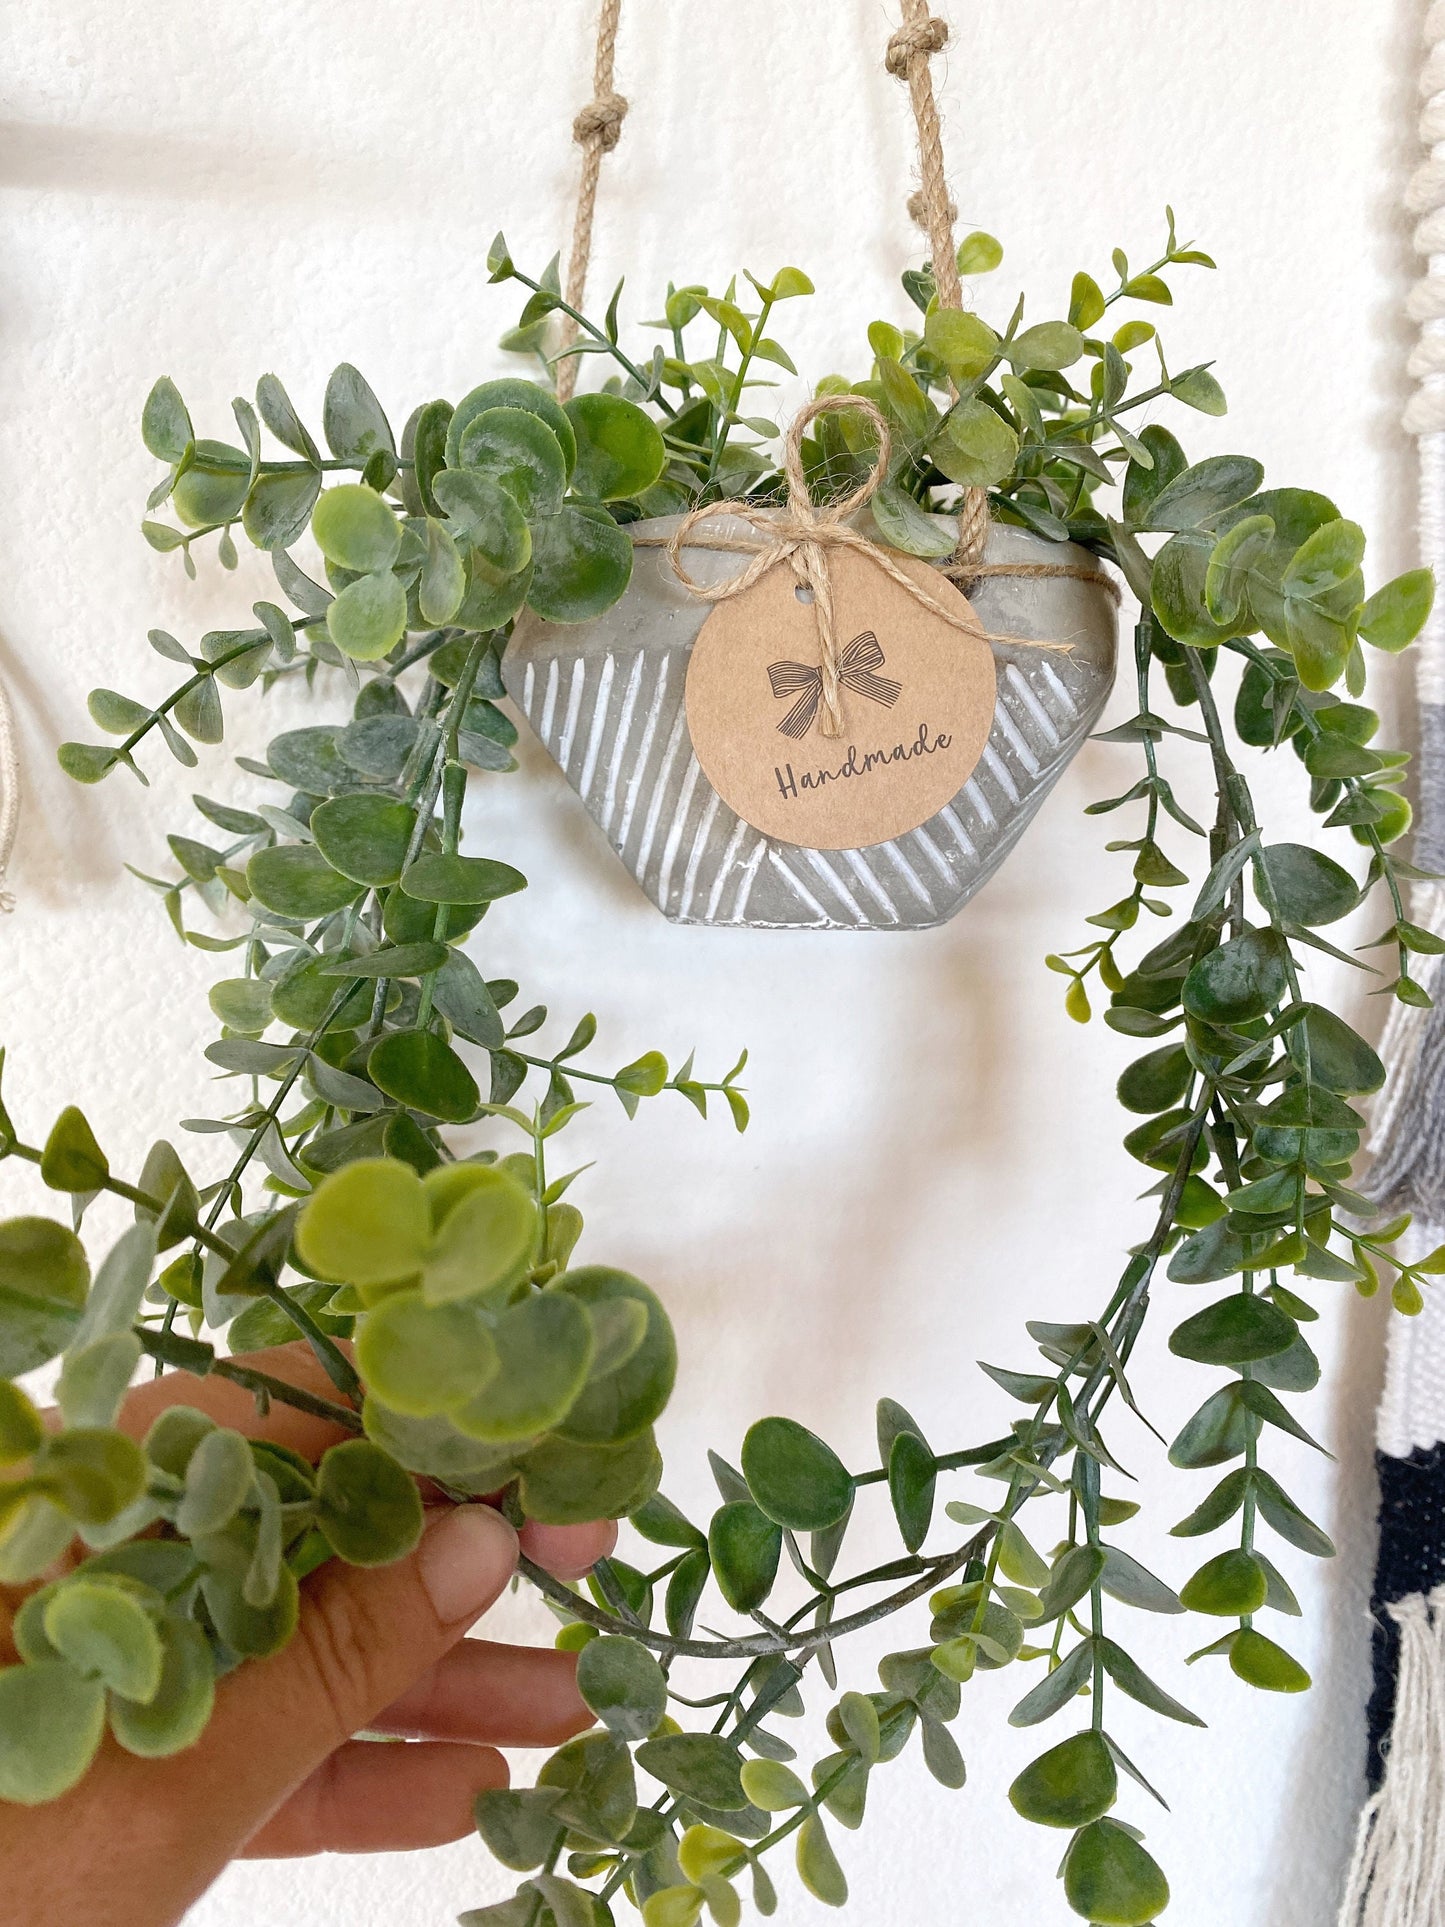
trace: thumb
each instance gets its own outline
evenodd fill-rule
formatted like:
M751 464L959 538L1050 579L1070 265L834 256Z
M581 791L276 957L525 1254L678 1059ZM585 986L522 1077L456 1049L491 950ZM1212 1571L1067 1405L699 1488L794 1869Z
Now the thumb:
M70 1838L104 1840L108 1919L120 1927L177 1920L287 1797L341 1744L371 1721L444 1655L502 1592L517 1566L518 1542L512 1527L492 1508L480 1504L433 1511L416 1551L393 1565L367 1570L331 1561L305 1583L297 1632L286 1648L267 1660L246 1662L219 1683L213 1718L196 1746L167 1760L139 1761L107 1741L90 1775L48 1813ZM38 1905L25 1923L66 1916ZM4 1849L5 1815L0 1813L0 1852Z

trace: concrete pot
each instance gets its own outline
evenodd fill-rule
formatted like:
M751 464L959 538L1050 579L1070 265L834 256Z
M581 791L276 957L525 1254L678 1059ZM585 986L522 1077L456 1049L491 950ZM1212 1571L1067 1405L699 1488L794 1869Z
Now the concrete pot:
M891 841L855 850L820 852L769 839L738 818L714 791L692 752L683 698L689 651L712 606L682 590L662 546L638 546L630 588L617 604L591 623L562 627L524 616L505 655L502 674L508 690L624 864L663 914L681 923L772 928L920 929L949 920L1000 866L1101 714L1113 681L1116 650L1116 604L1103 584L1066 577L982 577L971 599L986 632L1071 642L1069 654L993 643L998 692L994 723L980 762L953 801L917 829ZM1098 566L1088 552L998 524L991 529L985 561ZM744 565L739 554L689 546L684 557L689 572L704 583L726 579ZM667 538L677 524L674 517L636 524L632 533Z

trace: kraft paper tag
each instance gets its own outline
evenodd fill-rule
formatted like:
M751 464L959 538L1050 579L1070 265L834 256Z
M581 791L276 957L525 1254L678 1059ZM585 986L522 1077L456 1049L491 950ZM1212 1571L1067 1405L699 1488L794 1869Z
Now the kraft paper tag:
M970 603L940 572L910 558L891 556L934 600L971 625L966 631L940 619L861 554L835 551L830 556L844 732L836 738L823 734L819 634L812 602L797 596L798 578L786 563L772 568L749 590L717 606L704 623L691 652L685 695L688 724L697 761L718 793L739 817L773 839L820 850L859 848L891 840L925 822L958 793L978 762L992 727L997 689L993 659Z

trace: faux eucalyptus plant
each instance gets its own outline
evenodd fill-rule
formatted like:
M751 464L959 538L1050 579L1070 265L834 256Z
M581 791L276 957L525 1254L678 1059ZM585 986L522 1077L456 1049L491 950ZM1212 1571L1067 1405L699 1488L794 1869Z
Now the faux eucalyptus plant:
M939 310L928 270L904 277L915 325L873 324L868 378L821 385L875 400L894 429L894 465L872 508L884 540L926 558L952 552L958 489L987 487L993 515L1115 562L1144 607L1133 638L1137 712L1109 735L1129 773L1095 814L1129 809L1131 886L1095 918L1086 944L1050 959L1081 1022L1102 996L1105 1022L1147 1047L1118 1081L1130 1153L1148 1182L1137 1242L1073 1324L1028 1324L1033 1354L983 1368L1021 1410L999 1437L931 1442L900 1403L878 1402L878 1463L855 1469L791 1418L762 1417L715 1469L719 1507L695 1522L664 1497L653 1431L674 1379L673 1334L653 1292L623 1271L572 1262L583 1226L557 1142L590 1091L748 1112L735 1067L712 1080L653 1051L614 1072L594 1066L592 1016L543 1045L548 1016L503 975L516 943L484 914L526 882L509 864L460 849L466 788L514 767L498 667L514 617L585 620L626 592L633 520L731 496L777 500L776 422L751 412L768 371L793 365L770 331L778 304L812 291L796 268L738 289L670 288L651 352L622 347L618 295L569 350L604 362L605 388L559 406L548 353L559 280L525 275L498 238L490 267L530 293L508 345L537 369L417 408L399 435L355 368L331 376L317 441L272 375L235 408L238 444L200 438L174 385L156 383L142 431L162 470L144 533L193 572L198 544L235 566L235 531L272 555L279 592L245 628L150 642L181 678L158 703L98 689L90 711L111 744L66 744L61 763L81 782L220 742L232 693L305 679L329 718L274 737L240 801L194 799L206 828L169 837L177 872L152 881L183 940L225 957L208 1056L236 1093L186 1157L158 1141L133 1182L118 1177L75 1108L33 1146L0 1111L0 1156L32 1161L75 1214L0 1224L0 1581L41 1583L77 1534L89 1556L29 1594L14 1623L20 1663L0 1673L0 1797L42 1803L83 1776L105 1727L137 1754L176 1752L205 1727L216 1676L292 1636L304 1577L324 1560L391 1561L414 1545L423 1517L414 1476L546 1521L627 1517L625 1548L575 1591L535 1569L600 1725L548 1759L534 1788L481 1795L476 1823L497 1858L524 1877L515 1898L465 1915L470 1927L597 1927L636 1906L648 1927L737 1922L745 1888L768 1915L782 1847L816 1897L846 1899L834 1829L860 1826L872 1774L914 1741L945 1788L962 1787L965 1690L978 1670L1021 1669L1013 1724L1065 1727L1010 1789L1022 1817L1062 1831L1064 1895L1084 1920L1139 1927L1165 1908L1169 1887L1132 1821L1157 1794L1109 1733L1116 1692L1176 1721L1200 1722L1128 1654L1132 1612L1204 1615L1195 1645L1255 1689L1301 1691L1306 1671L1261 1625L1299 1608L1269 1548L1326 1557L1333 1547L1270 1469L1283 1438L1313 1443L1293 1404L1320 1376L1305 1330L1339 1287L1389 1292L1408 1314L1445 1254L1406 1264L1351 1178L1380 1059L1304 982L1320 954L1361 964L1320 933L1369 898L1382 904L1380 988L1423 1004L1414 959L1441 946L1403 913L1404 755L1374 747L1362 645L1403 650L1429 613L1431 579L1416 571L1365 596L1362 531L1318 493L1271 488L1247 456L1189 461L1157 414L1169 403L1222 415L1224 395L1205 366L1172 373L1140 304L1169 305L1171 272L1209 259L1175 239L1142 271L1116 253L1113 288L1077 274L1065 320ZM1135 1510L1107 1439L1156 1289L1178 1354L1200 1365L1198 1410L1171 1418L1170 1458L1187 1476L1176 1534L1216 1545L1178 1596L1115 1538ZM315 1465L173 1408L138 1447L112 1421L142 1357L320 1411L352 1435ZM1293 758L1337 854L1264 837L1245 768L1265 753ZM854 486L872 461L864 422L822 417L806 454L819 499ZM246 1351L300 1334L330 1374L332 1397L302 1394L245 1362ZM91 1274L79 1232L89 1201L107 1191L131 1202L137 1220ZM851 1677L846 1634L923 1602L873 1681ZM800 1767L784 1733L813 1678L831 1695L829 1753ZM848 1528L857 1507L892 1509L898 1555L854 1570ZM1205 827L1178 804L1169 759L1209 758L1218 810ZM50 1430L15 1379L59 1355L59 1428ZM997 267L998 244L974 233L959 252L965 275ZM1242 664L1231 725L1213 687L1226 657Z

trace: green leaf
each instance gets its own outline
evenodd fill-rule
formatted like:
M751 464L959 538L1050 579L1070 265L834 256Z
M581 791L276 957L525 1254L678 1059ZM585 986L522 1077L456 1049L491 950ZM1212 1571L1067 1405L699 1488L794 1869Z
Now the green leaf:
M612 606L624 593L631 575L633 552L629 538L601 509L592 513L570 504L534 530L533 578L526 600L544 621L566 624L590 620Z
M475 1308L462 1304L428 1305L419 1289L389 1293L359 1321L356 1338L356 1362L368 1387L392 1410L411 1417L429 1417L476 1398L498 1371L498 1355L489 1331Z
M471 466L460 459L465 433L479 417L490 411L505 409L531 413L552 432L563 454L565 473L569 475L577 459L574 433L571 422L554 395L531 382L512 378L489 381L468 393L457 406L447 433L446 467Z
M373 1046L367 1058L367 1076L381 1090L406 1107L449 1122L463 1122L476 1116L481 1097L474 1076L456 1052L435 1031L410 1030L387 1033Z
M610 1732L627 1741L643 1740L656 1729L667 1709L667 1680L655 1658L636 1640L623 1636L604 1636L589 1642L577 1659L577 1687L585 1703Z
M701 1733L682 1733L649 1740L637 1748L636 1765L676 1793L717 1810L729 1812L740 1810L748 1804L741 1777L743 1762L735 1744L719 1736Z
M254 1463L246 1440L238 1432L218 1428L209 1431L196 1443L186 1466L184 1491L176 1516L177 1531L189 1538L223 1531L251 1496L255 1475Z
M385 796L354 794L330 798L312 811L308 826L323 857L337 872L355 882L376 886L394 883L401 875L415 823L414 811L405 804Z
M1115 1761L1101 1732L1082 1731L1045 1752L1020 1773L1009 1788L1009 1801L1023 1818L1042 1825L1075 1828L1102 1816L1112 1807L1118 1794Z
M526 521L533 524L555 517L560 509L571 463L553 426L525 408L501 407L484 412L471 421L461 436L456 456L449 459L449 465L495 485L513 502ZM569 423L566 433L575 453L575 440Z
M1106 1561L1104 1550L1098 1546L1079 1545L1068 1549L1060 1555L1040 1596L1041 1617L1046 1621L1056 1618L1088 1593L1102 1574Z
M586 1443L614 1442L641 1433L662 1414L673 1387L677 1363L676 1341L667 1314L656 1294L629 1273L595 1265L567 1272L550 1287L552 1293L564 1293L586 1307L596 1325L610 1306L639 1306L646 1314L642 1336L633 1350L612 1369L598 1373L595 1362L587 1382L555 1429L564 1437Z
M303 471L275 471L260 475L247 494L242 515L243 528L255 547L276 551L290 548L306 530L322 486L320 472L309 468Z
M1307 1517L1271 1475L1258 1468L1252 1477L1259 1513L1276 1533L1298 1549L1317 1557L1332 1557L1336 1551L1333 1542L1325 1532Z
M742 1470L759 1508L773 1521L794 1530L822 1531L845 1515L852 1502L853 1482L845 1466L828 1445L795 1421L775 1416L758 1421L748 1431L742 1447Z
M1367 600L1359 614L1358 633L1374 646L1390 653L1399 653L1416 639L1428 619L1434 603L1435 582L1432 570L1423 568L1407 572L1386 583Z
M1100 1639L1098 1646L1106 1671L1123 1692L1154 1712L1186 1724L1203 1726L1205 1722L1167 1694L1145 1675L1133 1659L1111 1640Z
M419 856L404 872L401 887L406 896L425 902L441 904L469 904L488 903L524 889L528 880L512 866L491 859L466 857L452 854L432 853Z
M1224 1524L1239 1511L1256 1475L1245 1468L1239 1468L1225 1476L1202 1503L1183 1520L1171 1528L1171 1536L1183 1537L1200 1536L1216 1529Z
M167 1757L194 1744L209 1722L214 1700L215 1671L209 1646L198 1624L171 1614L161 1622L162 1662L158 1688L145 1704L119 1698L110 1703L110 1727L119 1744L134 1755L145 1758Z
M1253 459L1241 456L1215 456L1190 467L1167 484L1151 502L1147 527L1174 532L1201 528L1212 524L1223 512L1255 495L1263 478L1263 466Z
M1343 1095L1371 1094L1381 1088L1385 1079L1385 1067L1375 1050L1341 1018L1320 1005L1308 1005L1304 1017L1305 1032L1309 1048L1311 1078L1328 1090Z
M246 868L246 882L254 898L265 908L283 916L306 920L323 917L352 903L361 893L361 886L332 868L318 848L304 844L279 845L254 853Z
M1249 578L1254 565L1267 553L1275 535L1275 526L1268 516L1254 514L1235 522L1213 547L1205 576L1205 603L1210 618L1219 625L1232 625L1239 621L1247 603Z
M390 1563L410 1553L421 1537L424 1521L420 1497L413 1478L396 1460L368 1439L352 1439L330 1448L322 1457L317 1475L317 1522L336 1554L351 1565L370 1566Z
M1076 1696L1090 1678L1092 1663L1091 1643L1085 1639L1071 1653L1020 1700L1009 1715L1009 1724L1017 1728L1038 1724L1051 1716ZM1075 1550L1097 1550L1089 1547Z
M1239 1025L1266 1014L1288 992L1287 948L1279 931L1256 928L1211 950L1193 966L1183 986L1183 1004L1189 1014L1212 1024Z
M957 249L957 267L960 275L967 276L991 272L999 266L1003 258L1003 247L993 236L981 231L974 231L967 235Z
M1180 1596L1188 1610L1226 1617L1250 1615L1264 1605L1267 1589L1265 1572L1254 1555L1239 1548L1230 1548L1205 1563L1182 1588Z
M49 1438L35 1458L34 1475L49 1496L80 1525L107 1525L144 1493L146 1480L146 1462L135 1442L110 1429L74 1427Z
M1011 426L989 405L976 399L957 403L928 449L938 467L952 480L965 486L991 487L1011 476L1018 457L1018 438Z
M378 400L366 380L353 365L342 363L334 370L328 381L323 406L323 433L333 455L339 460L364 463L378 451L394 452L395 446L390 426Z
M655 1492L661 1472L661 1462L650 1430L613 1445L585 1445L551 1435L527 1453L521 1464L521 1501L525 1515L548 1523L571 1524L624 1516Z
M564 1293L542 1293L528 1297L504 1311L491 1331L498 1361L497 1374L474 1399L452 1411L453 1424L469 1436L496 1443L526 1439L551 1429L562 1420L585 1382L593 1353L592 1325L579 1304Z
M1169 636L1186 645L1203 649L1213 649L1231 633L1231 625L1217 623L1209 612L1206 590L1212 545L1208 537L1195 531L1173 535L1154 558L1150 584L1151 609L1157 622Z
M161 377L154 384L147 398L142 415L142 437L148 451L159 460L174 464L181 462L194 438L190 417L175 383L169 377Z
M211 1011L230 1030L258 1038L272 1021L271 986L266 981L255 978L223 979L213 985L208 995Z
M1182 1102L1190 1082L1192 1069L1187 1052L1182 1046L1171 1045L1149 1053L1128 1066L1118 1079L1117 1092L1120 1102L1127 1110L1153 1116Z
M667 456L662 437L652 419L633 403L605 393L589 393L569 401L564 407L575 434L578 454L570 485L578 494L595 501L617 500L642 493L661 473Z
M562 1796L559 1788L539 1787L525 1790L487 1789L477 1795L473 1809L476 1828L491 1854L506 1867L519 1872L531 1871L547 1862L560 1841L562 1827L552 1813Z
M113 1422L141 1356L140 1339L130 1331L113 1331L81 1346L72 1342L56 1387L56 1400L68 1424L81 1427L106 1427Z
M46 1606L43 1620L45 1635L55 1650L84 1677L95 1679L122 1697L142 1704L152 1699L160 1686L162 1667L162 1644L154 1622L137 1597L114 1582L77 1576L56 1587Z
M1097 282L1085 272L1079 271L1073 277L1068 318L1070 323L1081 330L1086 330L1094 326L1106 312L1105 300Z
M423 620L438 625L451 622L459 611L466 591L467 579L465 564L450 531L436 518L428 517L426 527L426 554L418 584L418 607Z
M1148 1927L1169 1903L1170 1890L1162 1870L1131 1832L1117 1822L1100 1818L1080 1830L1071 1844L1063 1865L1064 1892L1073 1911L1099 1927Z
M1178 1597L1170 1587L1126 1553L1116 1547L1107 1547L1102 1579L1103 1590L1111 1596L1138 1610L1167 1614L1177 1614L1184 1610Z
M368 574L390 570L401 549L403 530L393 510L381 495L363 484L346 483L327 489L319 498L312 516L311 531L326 560L347 571Z
M846 1904L848 1893L847 1883L827 1835L822 1821L816 1812L809 1815L799 1830L796 1852L797 1871L804 1885L813 1896L829 1906L841 1907Z
M40 1163L41 1178L50 1188L71 1193L86 1193L100 1189L109 1174L109 1164L82 1112L73 1105L61 1112L47 1139Z
M1258 1434L1257 1421L1242 1404L1239 1385L1230 1385L1211 1395L1185 1425L1169 1449L1170 1463L1185 1468L1200 1468L1220 1464L1243 1454L1250 1439Z
M1253 1294L1241 1293L1219 1301L1181 1323L1170 1336L1169 1349L1177 1355L1207 1364L1237 1366L1278 1355L1293 1344L1299 1333L1295 1322L1266 1299Z
M1293 1693L1307 1690L1312 1682L1307 1670L1280 1646L1252 1628L1241 1628L1232 1640L1229 1652L1230 1665L1235 1674L1247 1683L1264 1690Z
M66 741L59 746L57 759L62 770L73 780L87 784L99 782L115 767L118 760L118 752L102 745L93 745Z
M933 1453L914 1430L900 1430L894 1438L887 1459L889 1496L904 1544L910 1552L916 1552L926 1539L932 1517L936 1482L936 1465Z
M744 1762L741 1769L741 1785L747 1800L765 1812L780 1812L792 1810L807 1804L810 1796L804 1783L792 1769L783 1763L767 1759L752 1759Z
M445 469L435 477L434 498L452 522L454 535L468 546L486 567L489 579L513 577L526 567L532 556L532 537L524 509L516 498L523 485L514 478L514 489L510 490L496 477L509 472L505 464L496 462L494 475L477 469Z
M1035 325L1025 330L1004 348L1015 368L1057 372L1070 366L1080 358L1084 351L1083 337L1077 328L1066 322L1054 321Z
M928 315L925 325L925 342L929 352L945 365L952 374L967 378L982 372L1000 351L999 337L980 317L966 310L936 308Z
M0 1465L9 1466L29 1458L42 1443L46 1435L39 1411L20 1386L0 1378Z
M105 1728L105 1693L99 1682L85 1679L62 1658L0 1669L0 1799L32 1807L55 1799L77 1784L91 1764Z
M708 1533L709 1550L717 1583L729 1605L742 1614L751 1612L767 1598L776 1577L781 1548L781 1529L749 1500L737 1500L724 1505L714 1514Z
M297 1581L288 1564L280 1566L276 1592L269 1604L258 1608L246 1598L246 1584L255 1558L257 1534L254 1521L238 1517L225 1532L195 1541L195 1549L205 1567L200 1587L209 1618L223 1642L238 1654L263 1658L285 1647L295 1632L299 1609Z
M320 1277L363 1287L394 1285L419 1274L431 1233L431 1215L421 1180L411 1166L394 1159L372 1158L352 1162L323 1180L301 1212L296 1229L296 1246L307 1267Z
M437 1221L435 1234L424 1260L423 1287L428 1302L436 1304L475 1297L514 1285L530 1261L536 1243L537 1207L531 1191L509 1171L493 1166L451 1164L429 1174L423 1185Z
M1200 368L1188 371L1172 381L1170 393L1177 399L1200 412L1214 416L1223 416L1227 411L1226 397L1219 381L1206 369Z
M55 1357L69 1342L79 1322L89 1286L89 1271L82 1242L66 1227L46 1218L26 1216L0 1222L0 1376L16 1378Z
M343 654L355 660L374 661L386 656L406 632L406 592L400 580L389 571L362 575L342 589L326 610L326 627L331 640Z
M934 559L952 554L957 547L958 529L956 519L927 512L905 491L893 483L884 482L875 493L870 504L874 520L883 539L893 548L911 555Z
M1360 901L1360 888L1343 866L1308 846L1290 843L1267 846L1260 855L1281 915L1286 921L1310 927L1331 923L1350 913Z

